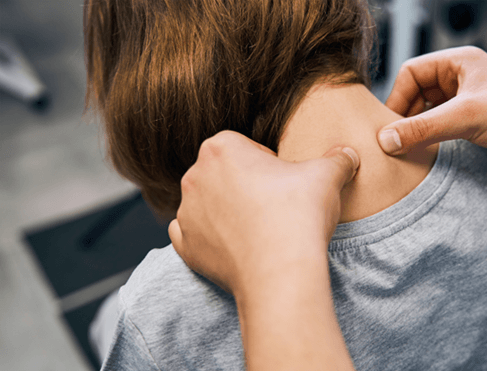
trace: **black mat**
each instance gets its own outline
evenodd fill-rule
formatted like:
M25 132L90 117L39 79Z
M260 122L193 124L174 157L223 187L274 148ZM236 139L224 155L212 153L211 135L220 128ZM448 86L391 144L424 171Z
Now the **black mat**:
M83 214L69 220L63 220L46 227L31 229L23 234L28 245L33 252L51 285L59 298L138 265L151 249L164 247L170 243L167 230L170 220L158 222L138 191L133 195L113 204ZM100 366L88 343L88 326L105 296L86 303L63 314L64 319L77 339L79 345L92 365L94 370L98 370Z
M70 220L64 220L57 224L40 230L33 230L25 232L25 238L38 260L58 296L61 297L137 265L151 249L163 247L171 243L167 231L169 220L160 225L141 196L138 193L113 205L96 210Z

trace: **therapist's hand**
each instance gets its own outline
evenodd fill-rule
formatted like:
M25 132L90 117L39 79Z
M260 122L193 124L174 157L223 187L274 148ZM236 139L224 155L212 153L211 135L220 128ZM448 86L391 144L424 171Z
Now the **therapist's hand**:
M196 162L182 178L182 200L176 219L170 224L169 233L175 249L189 267L233 294L238 311L247 371L274 370L354 370L353 365L336 317L328 269L327 246L339 219L340 211L340 190L354 175L359 163L357 155L352 151L352 157L341 150L332 150L322 158L299 163L291 163L278 159L273 152L238 133L225 131L203 142Z
M378 133L378 140L384 152L393 155L400 155L419 145L425 146L442 141L463 138L483 147L487 147L487 53L476 47L468 46L439 51L411 59L404 64L399 72L392 91L386 103L389 108L406 118L387 125ZM428 105L433 107L427 111Z
M299 163L290 163L277 158L274 152L238 133L225 131L205 141L200 149L197 161L181 179L182 201L175 220L170 224L169 233L173 246L189 267L235 295L242 291L249 290L262 279L290 274L288 269L308 269L313 264L326 265L328 243L337 225L340 213L340 191L353 177L359 164L358 156L354 154L355 160L340 149L332 150L322 158Z

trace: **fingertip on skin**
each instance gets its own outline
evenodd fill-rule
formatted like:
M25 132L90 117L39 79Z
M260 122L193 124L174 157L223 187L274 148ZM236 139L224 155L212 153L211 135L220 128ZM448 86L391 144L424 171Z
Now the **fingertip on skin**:
M347 155L352 159L354 171L356 171L358 168L360 164L360 160L358 155L356 152L356 151L349 147L345 147L343 148L342 149L342 153L343 152Z
M356 151L353 149L349 147L335 147L327 152L327 153L323 156L327 158L339 155L344 154L350 159L352 160L353 168L354 171L356 171L360 165L360 160L358 155Z
M336 157L336 159L340 158L342 159L338 162L340 165L340 174L345 175L346 173L346 178L342 179L344 183L341 183L341 186L351 181L355 176L360 165L360 159L356 151L349 147L337 147L332 149L325 154L325 157L328 158ZM353 166L350 168L350 163ZM350 173L350 169L353 171ZM346 172L342 171L346 169Z
M393 128L385 128L379 132L378 136L378 140L379 144L384 152L388 154L395 154L403 148L402 144L401 139L397 130Z

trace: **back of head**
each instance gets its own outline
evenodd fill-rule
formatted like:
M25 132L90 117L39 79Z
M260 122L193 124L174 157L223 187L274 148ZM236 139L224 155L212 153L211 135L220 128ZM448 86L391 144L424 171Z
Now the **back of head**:
M276 151L284 126L309 88L316 82L361 83L369 86L369 63L374 31L366 0L85 0L84 17L85 51L88 76L87 107L91 103L102 114L110 159L118 171L140 187L146 199L160 212L167 207L174 213L180 202L180 179L196 159L200 145L207 138L225 129L237 131Z

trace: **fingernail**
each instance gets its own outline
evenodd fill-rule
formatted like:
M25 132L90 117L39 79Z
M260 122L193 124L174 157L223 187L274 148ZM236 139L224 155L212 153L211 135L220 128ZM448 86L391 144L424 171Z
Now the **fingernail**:
M346 147L342 149L342 152L346 153L352 160L353 161L354 169L357 169L359 165L360 161L358 155L352 148Z
M402 148L402 144L398 133L395 129L389 129L382 131L379 135L379 142L383 150L388 153L392 153L397 151L401 149Z

